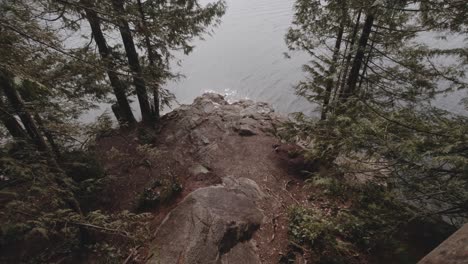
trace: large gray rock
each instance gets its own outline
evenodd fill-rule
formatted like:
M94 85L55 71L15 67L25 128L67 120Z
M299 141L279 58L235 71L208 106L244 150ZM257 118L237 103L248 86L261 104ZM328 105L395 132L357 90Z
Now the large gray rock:
M244 118L239 121L238 131L239 135L244 136L250 136L255 135L258 133L257 130L258 121L255 120L250 118Z
M468 224L466 224L456 232L440 245L421 260L417 264L438 264L442 263L447 264L468 264Z
M258 256L249 240L254 232L260 227L264 216L257 206L257 202L264 197L256 183L251 180L243 178L239 179L223 178L223 185L213 186L199 189L188 195L166 218L157 230L151 251L151 257L147 263L176 264L211 264L228 264L251 264L260 263Z
M274 133L278 125L285 121L279 115L275 114L271 106L266 103L256 103L250 100L243 100L230 104L219 94L207 93L195 99L193 104L189 106L183 105L169 114L165 117L177 120L175 123L178 129L173 135L169 135L166 139L171 141L182 140L188 137L196 147L210 144L215 138L212 136L217 136L219 131L213 130L213 126L226 134L233 132L242 136L250 136Z

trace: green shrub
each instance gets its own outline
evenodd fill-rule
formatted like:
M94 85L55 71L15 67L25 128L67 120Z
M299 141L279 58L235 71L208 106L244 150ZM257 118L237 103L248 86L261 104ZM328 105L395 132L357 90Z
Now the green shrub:
M155 130L150 128L144 127L139 127L137 131L137 136L140 143L141 144L143 145L152 144L154 143L157 137L157 134Z
M316 245L320 245L325 241L327 237L333 229L330 222L326 221L322 215L320 211L310 209L306 209L301 207L293 207L290 212L290 221L289 232L295 241L302 244Z
M140 196L137 207L139 211L145 211L150 210L158 206L169 202L178 194L182 191L182 185L174 179L170 180L164 179L166 180L160 180L158 179L153 182L150 187L144 189Z
M337 231L334 225L335 223L328 218L323 216L321 212L317 210L307 209L300 207L295 207L290 210L289 234L294 243L306 245L312 249L317 257L317 263L346 263L346 253L350 250L347 244L337 239Z
M148 233L147 225L148 215L123 212L112 214L107 214L100 211L88 212L84 210L82 196L86 193L93 195L99 194L95 180L104 179L100 165L95 162L91 155L80 153L65 154L63 158L71 162L64 162L61 169L51 165L42 155L17 145L12 145L0 150L0 263L48 263L55 259L76 257L76 253L86 254L88 247L106 242L106 238L119 236L119 247L125 248L128 243L132 246L141 242ZM90 188L85 192L83 186Z
M98 160L95 153L88 151L80 151L76 150L62 154L62 167L67 175L73 178L74 181L79 182L90 179L95 179L100 178L104 176L104 169Z
M322 194L333 200L339 200L344 201L348 200L352 197L353 193L352 186L351 186L342 180L339 180L333 177L323 177L316 175L306 181L311 186L316 187L320 190Z
M322 211L298 207L291 209L289 231L291 239L295 242L309 247L315 253L318 263L360 263L355 257L357 251L364 255L371 254L379 254L383 252L387 255L404 255L408 250L402 241L402 237L398 235L400 230L405 227L413 215L410 211L394 198L391 192L385 188L376 184L356 185L350 185L332 178L321 178L315 177L309 181L317 189L318 193L332 199L331 209L325 215ZM343 207L343 203L350 204Z

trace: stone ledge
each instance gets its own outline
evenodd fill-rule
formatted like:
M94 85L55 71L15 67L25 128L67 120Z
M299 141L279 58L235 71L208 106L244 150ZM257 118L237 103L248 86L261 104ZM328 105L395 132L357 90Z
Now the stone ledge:
M456 232L430 253L420 261L419 260L418 264L463 264L468 263L468 224L466 224Z

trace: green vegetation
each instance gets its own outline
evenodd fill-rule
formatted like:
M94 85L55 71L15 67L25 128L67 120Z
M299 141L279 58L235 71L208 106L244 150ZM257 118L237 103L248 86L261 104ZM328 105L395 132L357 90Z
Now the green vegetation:
M342 180L316 177L310 180L310 187L313 193L310 198L313 203L320 206L316 208L293 207L290 211L290 222L289 231L292 241L298 244L308 246L319 263L372 263L372 258L376 258L382 261L396 261L400 263L413 263L419 260L421 252L414 252L412 243L418 239L429 239L431 245L436 244L453 230L439 220L417 218L419 210L413 207L409 207L397 199L397 195L386 187L371 183L360 185L353 184ZM428 236L423 235L425 227L432 231Z
M106 214L100 211L84 211L89 203L94 200L99 193L102 181L106 179L100 166L92 156L92 153L64 153L61 168L56 167L48 161L47 157L39 158L37 150L29 149L27 144L12 144L2 149L0 159L2 180L0 196L2 200L2 207L0 218L2 223L0 245L2 251L6 252L20 246L26 253L23 260L14 254L2 254L1 261L10 262L26 261L37 262L47 262L53 259L71 256L76 258L93 248L103 246L106 240L104 237L124 239L125 243L135 246L147 239L147 225L148 215L142 214L138 215L127 212L121 212L117 214ZM48 250L43 250L42 245L47 245Z
M404 249L382 244L395 242L393 234L397 235L401 225L406 226L416 219L423 221L434 216L443 217L455 226L461 225L468 218L468 137L468 119L466 115L446 111L434 105L434 99L448 95L461 95L467 87L466 73L468 68L465 43L456 47L438 43L466 34L468 27L466 3L459 1L358 1L348 0L308 1L296 0L294 22L286 37L290 50L305 50L311 57L311 63L303 66L308 78L297 85L296 93L319 105L320 121L298 113L295 122L286 125L286 136L309 146L305 157L323 163L332 173L326 177L315 174L314 183L323 187L330 196L352 202L351 207L325 216L319 212L299 208L292 212L292 237L299 242L308 244L314 250L319 250L317 243L333 252L324 251L320 259L331 255L341 258L332 262L348 263L349 249L336 241L336 236L365 252L384 247L388 253Z
M158 180L153 181L152 185L144 190L140 197L138 205L138 209L143 211L152 209L158 206L169 202L178 194L182 191L182 187L177 181L165 180Z
M287 41L291 49L303 49L313 56L312 64L304 66L311 78L297 85L297 93L321 105L321 120L317 122L302 115L297 115L297 122L289 126L291 133L306 139L312 136L309 156L337 165L342 173L355 174L369 172L374 177L386 177L387 182L403 191L406 199L416 203L432 205L426 207L428 211L463 221L468 212L466 205L468 200L466 189L467 183L468 155L467 142L468 120L465 115L445 111L431 104L436 97L460 91L468 87L465 76L467 68L466 47L432 47L430 42L419 39L425 33L430 40L447 39L465 33L468 25L466 19L460 19L467 11L466 5L458 1L422 1L414 2L400 1L327 1L321 5L319 1L297 1L295 21L287 36ZM327 48L333 40L336 44L329 54L318 55L319 50Z
M429 240L437 242L447 234L444 223L459 227L468 218L468 117L464 114L450 112L433 105L436 99L447 95L456 96L466 91L468 63L466 43L468 5L463 0L296 0L294 22L286 36L289 49L307 51L312 61L303 67L309 77L296 86L297 93L319 106L320 120L298 113L294 122L286 124L282 136L307 146L305 156L317 170L308 172L313 206L291 208L289 228L292 242L303 251L308 251L321 263L361 263L393 256L401 263L415 262L408 246L414 237L406 231L418 225L438 230ZM113 118L105 113L94 124L82 125L78 118L101 103L111 103L114 116L123 131L133 129L135 136L136 147L134 153L122 153L111 146L107 156L128 164L118 164L128 168L152 167L146 156L156 160L164 158L153 145L157 140L161 110L176 98L162 84L181 77L169 67L177 61L173 52L191 53L194 48L192 41L210 33L210 28L219 24L226 7L222 0L203 5L196 0L18 0L0 2L0 262L65 262L73 260L84 262L94 257L100 262L120 262L149 238L149 215L125 211L109 211L94 203L114 176L106 174L94 149L96 140L120 133L113 129ZM173 176L168 179L155 179L142 194L137 194L135 211L149 211L172 200L183 188ZM138 124L130 105L132 96L137 98L142 121ZM444 45L454 38L465 38L460 46ZM288 152L289 159L301 159L302 152ZM467 106L468 98L460 98Z
M109 0L104 1L86 0L0 1L0 134L1 138L0 161L0 262L15 263L23 262L42 263L76 260L84 262L92 255L101 263L122 262L128 254L130 248L135 248L148 238L148 215L124 212L111 212L94 204L104 187L113 177L105 174L93 150L96 139L113 134L113 121L109 115L102 115L95 124L82 125L77 118L101 102L112 103L115 117L123 128L136 127L136 120L130 106L130 96L137 95L143 123L139 126L141 146L154 142L156 132L153 128L159 124L159 111L175 97L162 87L165 81L180 77L169 68L174 59L173 52L180 50L187 54L194 50L191 41L207 33L211 25L217 25L226 8L223 0L200 6L199 1ZM171 192L180 191L178 186L169 188Z

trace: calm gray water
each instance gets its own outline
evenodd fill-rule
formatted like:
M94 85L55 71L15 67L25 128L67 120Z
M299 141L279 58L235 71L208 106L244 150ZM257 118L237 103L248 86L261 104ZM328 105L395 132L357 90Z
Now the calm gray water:
M179 103L186 104L191 103L194 98L205 92L211 91L226 95L229 100L249 99L271 103L278 112L286 114L300 111L313 116L315 107L305 100L295 95L292 86L305 76L300 67L309 60L308 56L302 53L289 53L290 59L285 59L284 52L288 52L284 39L285 34L292 21L294 0L227 0L228 8L220 26L213 29L213 35L205 37L205 40L195 40L195 51L188 56L179 57L182 61L181 67L173 68L187 77L175 82L167 83L166 87L175 94ZM463 91L454 96L440 98L434 103L450 111L457 112L463 111L463 107L458 105L459 99L467 93ZM110 111L110 107L104 104L99 111L92 110L82 118L87 122L91 121L104 110ZM137 103L133 103L136 116L140 116ZM206 3L213 0L201 0Z
M285 113L300 111L309 112L312 108L309 103L295 95L292 86L304 76L300 68L309 59L302 54L292 54L292 59L286 59L283 53L288 51L284 41L284 36L292 20L293 12L293 0L227 0L228 10L219 27L214 29L214 34L203 41L197 41L195 51L183 60L181 71L187 77L179 82L168 83L167 87L174 92L181 103L189 103L197 96L207 91L212 91L223 94L227 94L228 99L234 100L247 98L271 103L279 111Z

